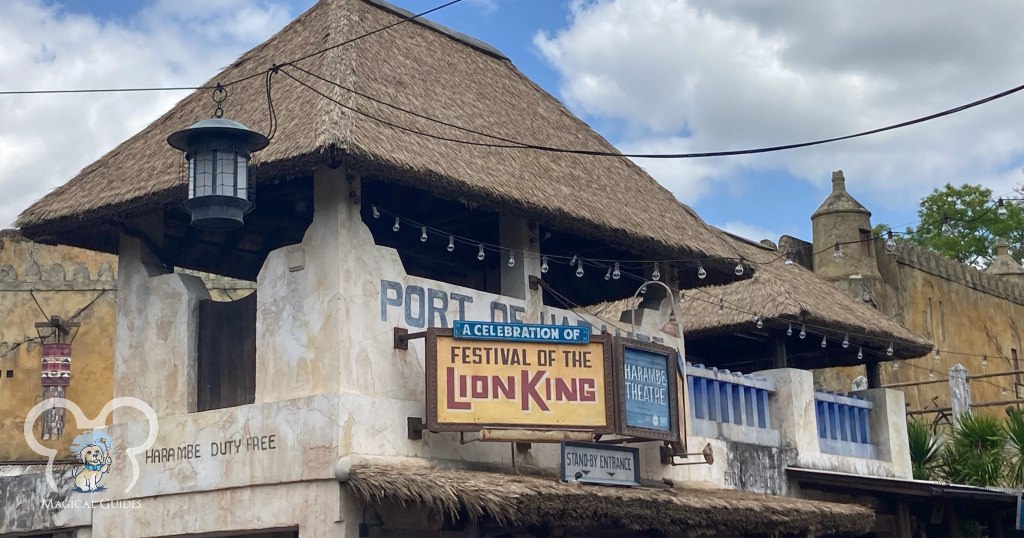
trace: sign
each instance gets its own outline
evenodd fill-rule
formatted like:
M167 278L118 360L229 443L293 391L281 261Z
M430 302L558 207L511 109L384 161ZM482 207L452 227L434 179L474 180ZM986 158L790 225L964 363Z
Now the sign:
M680 440L676 351L671 348L652 343L623 338L616 338L616 380L618 392L617 434L635 437L675 441Z
M478 322L470 321L455 321L453 325L453 334L456 339L513 341L570 344L586 344L590 342L590 326L565 326L515 323Z
M561 446L561 477L563 481L575 480L580 482L613 485L623 485L638 486L640 481L639 460L639 449L635 448L591 443L563 442Z
M456 339L451 329L429 329L426 338L427 424L430 431L477 431L487 428L516 428L536 430L565 430L611 433L613 429L610 339L605 336L593 336L588 344L566 344Z

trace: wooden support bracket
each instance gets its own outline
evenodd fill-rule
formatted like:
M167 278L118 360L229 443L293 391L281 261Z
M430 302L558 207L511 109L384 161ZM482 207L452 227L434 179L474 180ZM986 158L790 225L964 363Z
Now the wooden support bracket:
M421 417L407 417L407 435L409 440L422 440L423 436L423 432L425 429L425 423Z
M424 331L415 333L411 333L406 329L399 327L394 327L394 348L397 349L407 350L409 340L425 337L427 333Z

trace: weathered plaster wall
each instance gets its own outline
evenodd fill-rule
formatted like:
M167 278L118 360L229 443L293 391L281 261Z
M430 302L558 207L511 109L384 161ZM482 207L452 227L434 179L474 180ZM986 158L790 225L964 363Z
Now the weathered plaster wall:
M112 373L113 366L116 258L109 255L68 247L56 247L29 242L12 230L0 231L0 460L38 460L39 456L30 450L23 437L24 420L29 410L42 399L40 376L41 349L34 324L46 320L39 307L49 315L69 319L77 313L81 328L73 345L72 378L67 397L79 405L88 416L94 416L111 397L113 384ZM61 451L59 458L71 457L66 445L79 431L73 419L68 417L65 441L48 441L43 444ZM33 293L39 302L38 307L33 299Z
M973 268L916 246L902 243L897 255L885 255L881 243L877 240L875 247L886 290L880 297L892 297L878 302L879 309L915 332L932 340L939 349L987 356L987 367L982 357L942 352L906 362L895 370L892 363L884 363L881 372L882 384L929 380L927 368L936 371L934 379L945 379L948 369L959 363L966 367L969 375L1020 369L1024 350L1024 288L1002 277L983 273ZM909 409L931 408L950 406L948 385L944 382L903 388ZM980 380L971 381L970 387L974 403L1004 401L1015 397L1014 382L1024 380L1022 376L990 378L991 384ZM833 390L848 390L854 377L865 374L863 367L815 371L816 383ZM1002 414L1002 407L979 408L979 412ZM1016 394L1024 397L1024 389L1017 389ZM1012 361L1014 349L1019 362ZM1007 388L1007 394L1002 394L1000 386Z

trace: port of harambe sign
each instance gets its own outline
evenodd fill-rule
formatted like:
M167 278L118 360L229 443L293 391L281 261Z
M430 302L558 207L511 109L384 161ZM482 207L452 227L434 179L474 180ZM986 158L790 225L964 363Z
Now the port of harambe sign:
M544 326L519 325L517 332L488 323L456 327L456 331L467 330L456 339L453 329L429 329L426 338L427 428L432 431L478 431L486 429L522 429L611 433L613 429L611 337L586 335L545 332ZM549 334L553 337L548 341L541 337Z

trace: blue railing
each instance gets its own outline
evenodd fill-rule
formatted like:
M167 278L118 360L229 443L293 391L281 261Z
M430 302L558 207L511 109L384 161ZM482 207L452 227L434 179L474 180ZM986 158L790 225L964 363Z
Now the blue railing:
M688 364L687 369L692 418L709 421L763 429L771 429L771 420L769 408L769 395L776 390L774 384L768 380L727 370L709 369L700 364L694 365Z
M858 457L873 457L874 450L871 439L869 420L872 403L861 398L847 395L815 391L815 405L818 434L823 452Z

